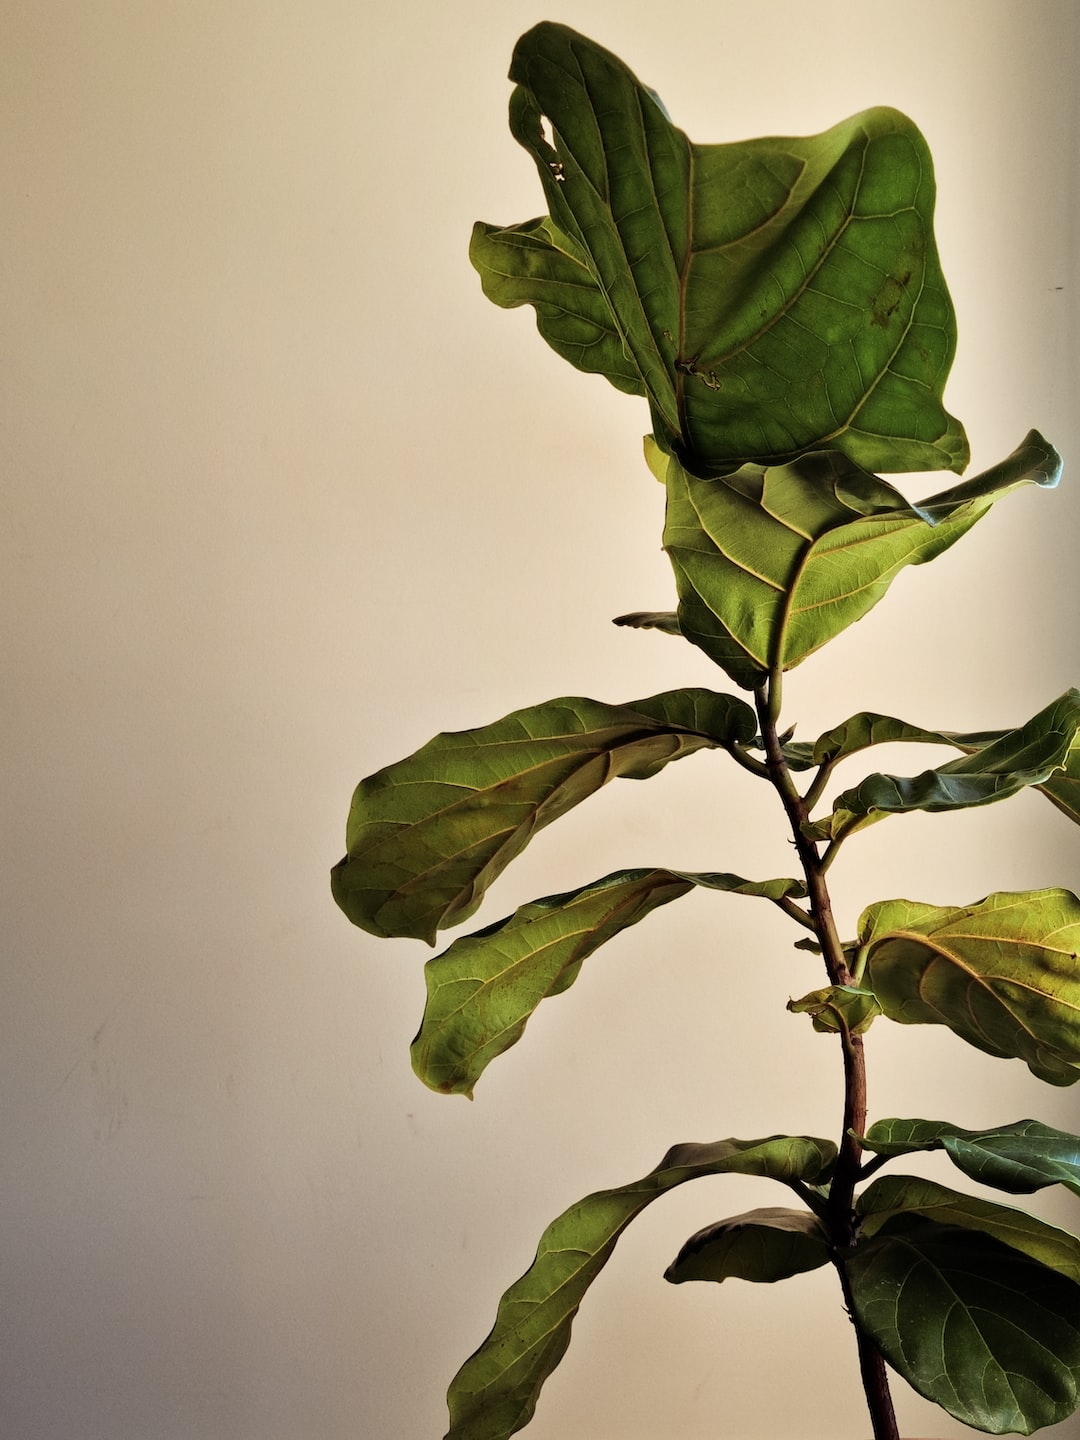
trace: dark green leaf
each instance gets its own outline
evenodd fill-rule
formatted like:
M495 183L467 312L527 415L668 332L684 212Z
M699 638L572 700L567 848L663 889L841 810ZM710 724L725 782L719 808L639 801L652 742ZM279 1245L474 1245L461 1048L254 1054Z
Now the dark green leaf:
M574 982L585 959L616 934L639 921L652 910L698 886L773 899L802 896L805 888L796 880L747 881L738 876L639 869L613 874L571 893L547 897L520 907L513 915L473 935L461 937L426 965L427 1002L423 1022L412 1048L414 1071L425 1084L444 1093L472 1094L476 1081L490 1062L518 1042L532 1013L543 999L563 992Z
M1075 823L1080 823L1080 736L1077 736L1067 756L1063 769L1057 772L1042 784L1039 788L1061 812L1068 816Z
M875 997L869 992L848 986L830 986L815 991L797 1000L790 1000L786 1008L793 1013L811 1015L814 1029L820 1033L838 1033L842 1030L852 1034L861 1034L868 1030L873 1020L881 1011Z
M673 760L702 748L744 743L757 731L755 714L741 699L689 688L618 706L572 696L521 710L482 728L439 735L413 755L362 781L354 794L347 829L347 855L332 871L333 894L350 921L378 936L413 936L432 942L437 930L464 920L477 909L487 887L537 832L615 777L646 778Z
M861 1239L874 1236L898 1217L916 1216L944 1225L978 1230L1060 1274L1076 1284L1080 1284L1080 1239L1069 1232L1017 1209L989 1200L955 1191L926 1179L901 1175L880 1177L859 1196L856 1204Z
M1023 1059L1036 1076L1052 1084L1069 1085L1080 1077L1080 900L1067 890L1051 889L1021 893L1000 892L967 907L943 908L898 899L870 906L860 918L858 967L861 987L872 991L886 1016L901 1023L944 1023L967 1042L994 1056Z
M888 1158L918 1151L943 1149L958 1168L979 1183L1013 1193L1031 1193L1053 1184L1061 1184L1080 1196L1080 1137L1029 1119L982 1131L964 1129L948 1122L893 1118L874 1123L862 1141L865 1148Z
M755 688L773 668L789 670L872 609L904 566L928 562L953 544L999 499L1023 483L1056 484L1060 471L1060 457L1035 431L1014 454L985 473L914 507L892 486L835 451L809 453L786 465L747 465L725 477L702 479L650 441L645 447L650 466L667 487L667 517L663 541L677 578L680 630L743 687Z
M819 1220L809 1211L764 1207L714 1224L697 1233L687 1241L665 1273L665 1278L674 1283L699 1280L719 1283L729 1278L739 1278L759 1283L773 1283L819 1268L829 1262L828 1238Z
M855 1317L893 1367L918 1391L964 1423L993 1434L1030 1432L1066 1419L1080 1403L1080 1285L1030 1253L1041 1248L1038 1222L1027 1216L1003 1227L1011 1239L999 1238L993 1221L967 1206L945 1204L900 1212L878 1223L871 1238L862 1238L846 1260Z
M1065 765L1074 748L1080 723L1080 691L1070 690L1020 728L993 736L965 755L913 777L873 774L835 799L831 816L806 828L809 835L817 839L839 839L887 815L918 810L934 812L977 806L1008 798L1024 788L1046 782ZM835 758L854 750L860 737L859 721L872 721L879 737L894 739L918 739L950 743L944 732L916 732L914 727L908 727L884 717L857 717L849 723L849 732L838 741L836 731L822 738L825 742L849 747L835 752ZM970 738L952 736L952 744L970 744Z
M829 1178L837 1153L831 1142L803 1137L775 1136L756 1141L726 1140L705 1145L686 1144L674 1147L648 1177L627 1186L597 1192L572 1206L550 1225L541 1239L534 1265L502 1296L495 1325L485 1342L460 1370L447 1393L452 1425L445 1440L505 1440L531 1420L543 1383L559 1363L569 1342L572 1323L587 1289L605 1265L625 1227L656 1197L698 1176L726 1173L763 1175L788 1183L796 1180L810 1185Z
M534 303L544 337L572 361L579 343L587 369L601 369L627 390L627 359L649 398L654 427L666 448L679 449L702 474L729 470L748 460L773 461L828 444L870 468L896 470L964 469L968 450L961 426L942 409L941 395L955 346L955 323L932 236L934 186L930 154L916 126L892 109L871 109L818 136L696 146L671 123L657 100L615 56L564 26L544 22L520 39L512 61L511 131L536 161L552 218L542 244L522 258L521 231L534 241L539 222L504 232L485 226L473 256L488 293L499 305ZM583 321L603 342L576 339ZM580 261L590 281L570 267Z

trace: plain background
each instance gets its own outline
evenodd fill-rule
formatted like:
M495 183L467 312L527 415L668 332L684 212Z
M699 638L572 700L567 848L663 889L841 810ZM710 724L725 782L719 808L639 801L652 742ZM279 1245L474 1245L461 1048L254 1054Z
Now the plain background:
M430 738L561 693L624 701L684 683L729 686L696 652L662 636L613 630L611 615L672 605L673 584L659 545L662 497L639 455L645 407L561 363L536 336L530 314L488 306L465 257L473 219L515 223L543 209L537 178L504 126L512 43L545 13L516 0L409 3L261 0L41 0L0 5L2 389L4 939L0 1196L0 1434L21 1440L434 1440L444 1431L444 1386L490 1326L499 1292L528 1265L542 1226L581 1194L643 1175L675 1141L837 1130L840 1067L833 1046L783 1005L820 981L780 913L756 901L694 894L603 950L465 1101L431 1095L410 1074L407 1049L422 1012L424 946L374 941L348 926L327 893L354 782ZM899 105L922 125L937 159L939 242L962 333L947 402L967 424L980 470L1038 427L1076 457L1080 11L1071 2L747 3L570 0L552 13L623 56L696 140L817 131L872 103ZM786 1200L776 1186L728 1177L683 1187L636 1222L591 1295L528 1435L538 1440L859 1439L867 1433L850 1335L831 1272L773 1287L666 1286L659 1276L687 1234L721 1215ZM861 707L957 730L1018 724L1080 677L1080 501L1070 468L1059 491L1016 494L934 566L905 572L882 607L788 679L787 712L805 739ZM715 756L696 756L645 785L616 784L542 836L496 888L477 925L533 898L636 864L787 874L791 858L769 795ZM835 897L846 934L867 902L897 896L959 904L992 891L1080 881L1080 832L1035 794L972 815L892 820L853 842L836 871ZM869 1036L872 1111L990 1125L1030 1114L1077 1129L1076 1092L1054 1090L939 1033L882 1025ZM897 1382L905 1434L962 1433ZM1076 1199L1042 1197L1034 1205L1075 1224Z

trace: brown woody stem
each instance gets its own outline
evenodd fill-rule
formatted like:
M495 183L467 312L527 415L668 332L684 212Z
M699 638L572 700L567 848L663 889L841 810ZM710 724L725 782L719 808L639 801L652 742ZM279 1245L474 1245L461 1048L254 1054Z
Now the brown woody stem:
M874 1440L899 1440L885 1364L879 1350L855 1320L849 1283L842 1258L855 1240L854 1190L862 1168L862 1147L855 1137L865 1133L867 1113L865 1061L862 1037L840 1029L844 1069L844 1119L837 1162L823 1218L830 1237L834 1265L839 1273L845 1304L856 1332L862 1383L872 1421ZM816 844L804 834L810 808L795 784L783 754L778 732L779 688L778 675L754 693L769 777L784 806L805 878L812 920L831 985L851 985L852 979L836 926L825 876L826 866Z

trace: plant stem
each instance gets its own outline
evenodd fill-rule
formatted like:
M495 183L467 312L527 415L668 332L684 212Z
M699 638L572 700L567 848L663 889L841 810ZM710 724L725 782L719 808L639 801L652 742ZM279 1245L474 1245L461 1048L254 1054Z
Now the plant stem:
M840 1031L844 1069L844 1118L837 1162L823 1219L830 1237L847 1310L856 1332L862 1383L873 1426L874 1440L899 1440L883 1356L855 1320L850 1288L841 1257L855 1240L854 1190L861 1173L862 1148L855 1136L865 1133L868 1112L863 1038L844 1029ZM852 984L852 978L836 926L825 876L826 867L815 843L807 838L803 829L810 809L792 779L778 736L779 687L777 676L754 693L769 777L783 804L806 881L812 919L831 985Z

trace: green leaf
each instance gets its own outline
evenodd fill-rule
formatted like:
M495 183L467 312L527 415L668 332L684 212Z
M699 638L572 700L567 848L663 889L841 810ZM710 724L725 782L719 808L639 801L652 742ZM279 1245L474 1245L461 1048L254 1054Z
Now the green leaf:
M752 882L733 875L638 869L613 874L571 893L546 897L519 908L514 914L473 935L462 937L425 965L427 1000L422 1026L412 1046L413 1068L420 1079L435 1091L470 1095L487 1065L519 1040L530 1016L544 998L562 993L574 982L585 959L616 934L696 886L780 900L806 894L801 882L789 879Z
M505 1440L530 1421L544 1382L559 1363L569 1343L572 1323L587 1290L609 1259L623 1230L642 1210L660 1195L699 1176L727 1173L762 1175L788 1183L814 1184L829 1178L837 1153L830 1141L799 1137L775 1136L751 1141L730 1139L703 1145L676 1145L649 1175L629 1185L593 1193L567 1210L544 1231L533 1266L503 1295L491 1334L455 1376L447 1396L452 1424L445 1440Z
M789 768L803 770L827 764L832 765L865 749L882 744L910 742L947 745L955 749L959 738L948 732L930 730L875 712L860 712L820 736L813 743L791 742L783 748Z
M922 135L906 117L884 107L866 111L818 136L696 146L671 123L659 102L615 56L565 26L543 22L520 39L512 61L511 130L536 161L551 219L504 231L484 225L472 254L489 296L500 305L535 304L544 338L575 364L578 343L587 369L599 369L626 390L628 361L648 396L657 438L703 474L730 470L749 460L775 461L827 444L870 468L896 470L964 469L968 451L962 427L942 409L941 396L955 347L955 322L932 236L934 185L930 154Z
M748 742L757 730L755 714L742 700L701 689L685 689L618 706L572 696L518 711L486 727L438 735L413 755L362 781L355 791L347 827L347 854L332 871L332 890L338 904L353 923L379 936L411 936L433 942L437 930L464 920L479 906L487 887L537 832L615 777L647 778L671 761L697 750Z
M964 1423L993 1434L1030 1432L1068 1418L1080 1403L1080 1288L1075 1279L1080 1242L1031 1217L919 1182L878 1181L859 1203L866 1211L861 1238L845 1260L855 1318L893 1367L918 1391Z
M859 921L860 952L856 965L861 987L872 991L886 1016L897 1022L945 1024L968 1043L993 1056L1022 1059L1037 1077L1055 1085L1068 1085L1080 1078L1080 899L1065 889L1050 889L1028 892L999 892L966 907L942 908L898 899L869 906Z
M975 1229L1043 1264L1076 1284L1080 1284L1080 1237L1017 1209L990 1200L964 1194L919 1177L887 1176L875 1180L856 1201L860 1240L876 1235L896 1218L916 1216L947 1226Z
M729 1278L738 1278L759 1283L774 1283L821 1267L829 1262L828 1237L818 1219L808 1211L766 1207L753 1210L706 1227L688 1240L665 1273L665 1278L674 1283L698 1280L720 1283Z
M1080 1196L1080 1137L1029 1119L986 1130L970 1130L942 1121L894 1118L876 1122L862 1139L863 1147L887 1158L922 1151L943 1149L956 1166L975 1181L1012 1193L1030 1193L1058 1183Z
M1060 811L1075 823L1080 824L1080 735L1077 736L1068 754L1063 768L1038 787Z
M798 1000L789 1000L787 1008L791 1013L811 1015L814 1029L820 1033L838 1033L844 1030L851 1034L861 1034L868 1030L872 1022L881 1012L875 997L869 992L850 986L829 986L812 992Z
M892 1365L918 1390L964 1422L991 1433L1026 1433L1069 1417L1080 1400L1080 1238L1020 1211L913 1177L896 1176L877 1180L858 1198L859 1239L846 1261L856 1316Z
M872 609L904 566L928 562L952 545L1002 497L1025 482L1053 486L1060 476L1060 456L1033 430L1013 454L986 473L914 506L893 487L835 451L810 452L785 465L748 465L723 477L703 479L647 440L647 462L668 490L664 544L675 573L679 601L678 620L681 632L746 689L760 685L774 667L788 671Z
M920 810L932 812L979 806L1008 798L1026 787L1044 783L1069 761L1080 727L1080 692L1073 688L1021 727L986 738L970 753L913 777L873 774L836 797L830 817L806 827L809 837L835 841L890 814ZM918 739L957 744L972 743L959 736L948 737L944 732L917 732L899 722L877 717L855 717L843 742L854 747L859 737L858 720L871 720L878 736L894 739ZM835 758L854 751L850 748L836 750ZM836 731L822 739L836 744Z
M619 390L636 395L646 394L639 375L626 353L609 308L578 247L546 217L505 229L478 222L474 227L469 255L472 263L481 276L485 295L504 309L528 303L535 305L538 329L555 351L581 371L603 373Z

